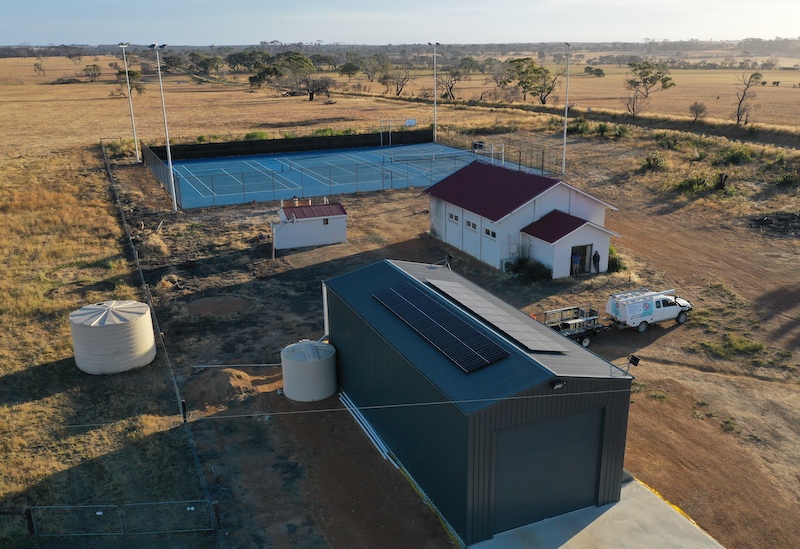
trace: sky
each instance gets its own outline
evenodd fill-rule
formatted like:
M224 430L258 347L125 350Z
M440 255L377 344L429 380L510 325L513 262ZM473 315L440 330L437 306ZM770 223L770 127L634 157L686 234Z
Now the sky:
M424 0L142 0L39 0L33 3L8 0L0 13L0 45L114 44L125 41L134 44L159 43L196 46L247 45L276 40L283 43L401 44L472 44L528 42L642 42L646 40L722 40L792 38L800 37L800 4L795 0L762 0L755 2L740 0Z

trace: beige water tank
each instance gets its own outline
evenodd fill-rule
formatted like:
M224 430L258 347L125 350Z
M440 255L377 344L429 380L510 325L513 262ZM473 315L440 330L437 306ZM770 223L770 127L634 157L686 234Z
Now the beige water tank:
M150 309L147 304L129 300L103 302L85 306L71 313L69 319L76 363L79 369L89 374L105 374L118 373L146 365L153 361L156 355L155 339Z
M325 399L331 396L336 392L338 387L336 375L335 356L335 350L333 346L327 343L315 341L304 340L286 347L281 352L281 361L283 377L283 392L291 400L302 402L311 402Z

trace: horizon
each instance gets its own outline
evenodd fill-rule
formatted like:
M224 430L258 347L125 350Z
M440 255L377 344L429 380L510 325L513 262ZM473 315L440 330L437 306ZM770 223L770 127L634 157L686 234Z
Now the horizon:
M153 0L140 0L135 9L117 10L105 0L44 0L33 8L21 2L7 6L0 24L0 34L7 47L22 46L77 45L94 46L127 42L138 44L164 43L198 47L220 44L230 46L254 44L276 40L284 44L373 45L420 45L435 42L445 45L571 43L637 43L669 41L736 42L750 38L766 40L799 38L794 18L780 16L798 11L788 0L763 0L755 9L743 0L716 1L701 3L679 0L666 4L658 0L613 0L601 3L584 0L568 0L559 4L537 0L507 0L501 7L473 0L440 0L435 4L421 0L408 0L400 5L376 4L361 0L344 0L335 4L320 0L272 5L245 0L228 0L223 6L209 0L165 3ZM721 34L743 38L717 38Z

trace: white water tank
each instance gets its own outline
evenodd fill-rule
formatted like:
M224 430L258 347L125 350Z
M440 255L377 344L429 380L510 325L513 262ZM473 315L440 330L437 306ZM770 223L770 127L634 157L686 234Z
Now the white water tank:
M306 340L285 347L281 352L281 361L283 377L283 392L291 400L302 402L311 402L325 399L331 396L337 391L338 385L336 376L335 355L335 348L328 343Z
M155 339L150 309L147 304L129 300L123 301L108 301L85 306L71 313L69 319L76 363L79 369L89 374L105 374L118 373L149 364L156 356Z

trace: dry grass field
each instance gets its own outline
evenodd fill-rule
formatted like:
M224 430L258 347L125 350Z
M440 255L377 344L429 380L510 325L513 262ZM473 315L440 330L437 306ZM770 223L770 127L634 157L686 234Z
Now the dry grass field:
M416 191L345 197L352 225L348 244L295 252L272 264L260 239L274 204L171 213L169 201L142 167L131 165L130 156L115 159L115 173L129 223L137 239L160 239L163 255L151 254L142 259L181 394L192 404L189 425L183 424L163 349L152 366L110 377L87 376L74 367L67 317L84 304L113 299L146 299L130 261L98 144L102 140L131 139L128 101L111 95L117 85L109 82L50 85L56 78L73 76L80 68L65 58L44 60L46 75L36 76L32 59L0 59L0 184L2 188L0 239L0 328L0 511L20 511L31 505L119 504L211 498L220 501L221 529L217 534L181 534L140 538L80 538L83 547L447 547L450 541L407 483L370 448L346 414L289 415L300 408L275 394L281 380L276 369L195 369L196 364L276 363L278 350L300 337L320 337L319 280L382 257L436 262L449 250L425 237L427 203ZM676 132L631 129L626 138L603 138L594 133L570 137L566 181L621 208L607 220L628 269L612 276L531 286L457 256L454 267L528 312L600 299L615 289L643 285L678 287L697 307L690 324L640 334L619 332L597 340L594 351L617 364L633 352L644 359L637 371L626 467L684 510L727 547L782 547L800 546L800 528L790 517L798 507L800 448L798 384L800 316L796 269L800 240L792 218L800 212L797 173L800 163L797 149L738 144ZM171 138L194 142L198 136L240 136L252 131L301 135L320 128L376 129L382 119L432 121L430 104L336 94L328 104L232 84L199 84L185 76L169 76L164 83ZM439 104L443 138L560 144L560 118L511 110ZM673 115L684 115L693 99L704 101L717 119L726 119L733 88L722 88L731 72L674 74L677 86L652 100ZM787 82L758 91L757 123L800 127L796 94ZM605 79L575 77L569 98L578 108L611 109L622 95L610 71ZM150 79L145 94L134 98L138 137L147 142L164 142L158 84ZM1 515L0 547L75 547L74 539L28 538L24 517ZM686 181L713 180L721 170L731 175L725 194L689 188ZM247 311L202 310L211 297L244 299ZM642 163L654 153L664 161L661 171L642 171ZM737 150L752 155L751 162L715 163ZM754 219L778 219L784 211L788 222L751 228Z

